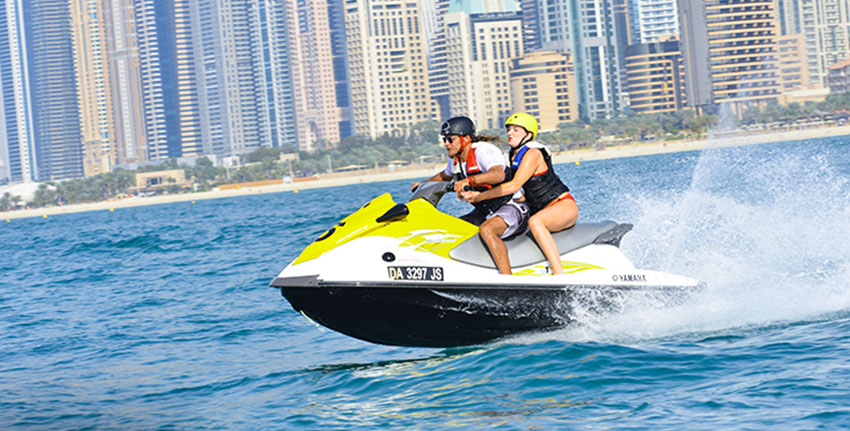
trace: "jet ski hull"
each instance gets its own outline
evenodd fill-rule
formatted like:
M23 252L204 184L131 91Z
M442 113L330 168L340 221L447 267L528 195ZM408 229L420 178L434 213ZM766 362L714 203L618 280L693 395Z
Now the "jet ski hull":
M480 286L463 284L323 282L314 277L277 278L271 285L280 287L282 295L289 301L293 308L321 325L350 336L378 344L421 347L452 347L481 344L514 335L549 331L565 327L573 323L573 307L578 306L590 311L609 311L617 306L618 300L636 289L624 286L550 285L519 286L515 284ZM653 291L657 294L678 295L692 289L687 287L678 288L641 286L640 292Z

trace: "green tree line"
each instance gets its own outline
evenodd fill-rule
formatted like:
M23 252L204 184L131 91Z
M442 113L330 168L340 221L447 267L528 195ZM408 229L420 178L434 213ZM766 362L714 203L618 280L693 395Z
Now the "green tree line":
M850 93L830 93L823 102L790 103L786 105L782 105L775 101L770 101L763 110L753 106L743 112L740 123L746 125L782 123L790 124L802 120L822 120L834 119L839 116L846 118L850 113Z

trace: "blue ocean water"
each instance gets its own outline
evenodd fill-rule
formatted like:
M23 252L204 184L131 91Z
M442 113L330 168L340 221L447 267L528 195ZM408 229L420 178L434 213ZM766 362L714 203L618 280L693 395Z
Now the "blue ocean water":
M709 287L686 302L663 308L635 301L616 314L586 316L576 327L469 348L449 349L404 348L373 345L313 325L296 312L268 282L319 234L373 197L389 190L398 202L407 198L409 180L261 195L14 220L0 224L0 424L2 429L570 429L850 429L850 154L850 137L843 137L560 165L556 169L574 191L584 221L611 219L635 224L621 246L637 266L682 274L706 281ZM466 207L447 196L440 208L458 214Z

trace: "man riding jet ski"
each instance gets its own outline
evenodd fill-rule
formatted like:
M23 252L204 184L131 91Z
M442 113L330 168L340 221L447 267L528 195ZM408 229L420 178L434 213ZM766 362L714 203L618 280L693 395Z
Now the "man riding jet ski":
M449 157L447 167L425 181L454 181L453 190L460 196L465 191L485 192L511 179L513 171L508 167L502 152L491 141L497 141L498 137L477 135L473 121L464 115L448 119L441 127L441 136ZM474 209L469 213L458 217L479 227L482 238L506 238L525 230L530 212L528 205L520 201L524 197L518 189L516 192L478 201L473 203ZM414 182L410 191L414 190L422 183Z
M678 300L701 285L697 280L656 271L636 269L618 248L622 237L632 226L613 222L581 223L553 235L561 256L564 275L548 276L546 259L530 235L522 234L505 241L514 275L499 274L474 225L438 210L436 206L443 194L454 189L453 183L432 181L421 184L408 203L396 203L387 192L377 197L323 233L271 282L297 311L316 322L347 335L375 343L405 346L446 347L480 344L511 335L562 328L575 322L575 309L602 312L619 309L631 295L651 295L663 301Z

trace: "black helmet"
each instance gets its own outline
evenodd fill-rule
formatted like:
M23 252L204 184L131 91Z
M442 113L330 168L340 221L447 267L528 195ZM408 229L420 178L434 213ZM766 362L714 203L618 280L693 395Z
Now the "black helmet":
M470 118L463 116L451 117L443 123L440 132L442 136L451 135L464 135L475 136L475 128L474 124Z

